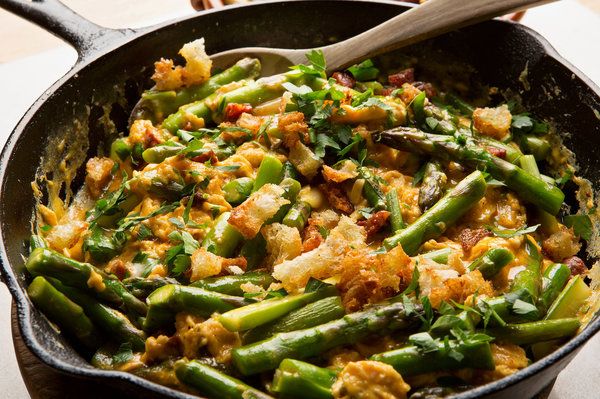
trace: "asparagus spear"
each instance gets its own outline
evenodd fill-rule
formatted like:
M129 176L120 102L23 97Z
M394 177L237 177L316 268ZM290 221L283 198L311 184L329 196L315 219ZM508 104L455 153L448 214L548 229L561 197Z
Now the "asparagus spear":
M468 343L456 341L450 341L448 344L450 351L446 348L443 342L437 344L437 350L425 353L416 346L412 345L402 348L374 355L370 359L392 365L399 373L405 376L420 374L431 372L453 370L465 368L471 368L489 370L493 370L495 366L489 343L485 342Z
M251 329L270 322L284 315L297 308L325 297L337 294L337 290L332 286L326 286L315 291L294 295L287 296L280 298L274 298L268 299L232 310L222 314L218 319L224 327L231 331L242 331Z
M469 271L479 270L485 279L492 279L500 270L514 259L512 252L504 248L494 248L487 251L472 262L469 266Z
M145 347L145 341L146 337L144 332L135 327L127 317L118 311L100 303L95 299L87 295L76 288L66 286L56 279L51 279L50 282L54 287L83 308L87 316L114 341L121 343L125 342L130 343L133 350L143 351Z
M434 261L435 262L443 264L447 264L448 262L448 256L452 253L452 249L450 248L443 248L441 249L417 255L418 256L426 258Z
M254 183L252 190L252 193L256 191L264 185L269 183L274 184L278 184L282 181L283 175L283 165L279 159L272 155L267 154L264 157L259 166Z
M307 222L311 212L311 206L306 202L299 200L292 206L283 219L282 223L287 226L296 228L300 231L302 231Z
M456 137L424 133L418 129L399 127L379 133L375 138L385 144L398 149L429 155L439 158L458 161L476 168L483 168L495 178L504 182L508 187L517 192L522 198L552 214L557 214L564 200L564 193L556 187L548 184L541 179L530 174L513 164L490 154L485 150L476 145L468 137L462 136Z
M247 177L242 177L231 181L225 184L222 188L224 192L224 197L226 201L233 205L241 204L251 194L254 183L254 179Z
M525 249L529 257L529 259L525 269L520 272L515 276L511 286L510 292L518 295L519 299L528 302L532 304L536 304L540 293L542 280L541 271L541 265L542 257L536 244L529 235L527 236L525 242Z
M432 161L427 163L424 170L423 180L419 190L419 205L422 211L425 211L438 202L443 195L445 186L447 181L447 177L438 161Z
M218 103L214 116L220 116L226 105L230 103L247 103L251 105L257 105L278 97L282 95L286 89L281 85L287 82L296 83L302 81L305 77L300 71L290 71L283 74L262 78L254 82L247 82L244 86L223 94L214 93L203 100L181 107L176 113L172 114L163 121L162 127L173 133L183 126L187 120L189 113L196 117L204 119L205 124L213 121L213 112L208 104L216 102Z
M382 191L380 186L375 177L368 168L364 167L358 167L358 173L361 179L364 179L365 182L363 186L363 194L365 198L368 202L370 206L377 210L381 210L386 209L386 205L385 196Z
M123 281L124 286L134 295L139 298L145 298L157 289L165 285L172 284L179 284L179 282L173 278L165 277L146 278L140 277L131 277L124 280Z
M306 329L289 332L280 333L266 340L237 348L232 351L233 362L237 369L244 375L249 375L276 368L285 358L302 359L316 356L334 347L353 343L372 334L385 334L391 331L404 329L410 327L420 319L417 312L407 313L402 302L387 302L369 308L360 312L349 314L340 319Z
M450 105L463 114L467 116L471 116L473 114L474 108L454 94L449 93L445 95L445 101Z
M245 241L240 250L240 256L242 256L246 259L247 263L247 271L253 270L259 267L266 255L266 241L263 236L259 232L254 238Z
M38 235L33 235L30 237L29 248L30 252L37 248L47 248L48 246L45 240L42 236Z
M390 222L392 230L392 233L395 233L402 229L406 227L406 223L404 222L400 207L397 190L393 189L387 193L386 198L386 202L387 208L390 213Z
M195 281L191 286L205 289L209 291L218 292L224 294L236 296L243 296L244 292L240 287L244 284L249 283L260 286L266 289L274 280L269 273L255 272L249 272L244 274L227 276L206 278L201 280Z
M160 91L152 89L143 93L141 98L131 115L136 119L147 119L150 115L152 120L160 120L174 112L181 106L197 101L201 100L212 94L223 85L239 80L256 78L259 75L261 67L259 60L254 58L243 58L234 65L220 73L215 75L208 79L205 83L180 89L181 90Z
M541 225L544 232L549 235L554 233L559 230L559 225L556 217L541 209L536 209L536 213ZM541 179L541 175L538 168L535 157L532 155L524 155L519 160L521 168L532 175Z
M562 318L564 319L543 320L534 322L517 324L508 324L501 327L497 327L486 330L487 334L494 336L497 340L509 342L519 345L526 345L568 337L575 335L581 324L577 318Z
M544 272L542 283L542 292L539 299L539 303L543 310L547 310L553 303L567 283L570 277L570 269L564 264L551 264Z
M336 379L337 373L332 370L316 366L309 363L291 359L284 359L275 372L271 389L282 397L293 399L332 399L333 395L331 389Z
M172 323L175 317L175 313L182 311L191 312L203 317L209 317L215 312L226 312L236 307L243 306L247 303L244 298L213 292L200 288L188 286L172 285L166 285L156 290L147 298L148 308L148 312L144 322L144 331L153 331L165 325Z
M115 304L123 307L129 311L144 316L147 310L146 305L127 290L123 284L114 276L107 274L103 271L88 263L79 262L66 257L50 249L37 248L30 255L26 263L27 270L33 275L41 275L58 279L64 284L78 288L93 295L98 298Z
M252 343L266 339L278 333L298 330L316 326L343 317L345 313L340 297L336 296L332 296L317 301L295 310L278 319L248 331L243 338L245 344Z
M579 309L585 302L592 293L592 291L589 286L588 287L580 276L576 276L569 281L569 282L556 299L548 311L546 317L547 320L576 316Z
M169 141L169 142L151 147L150 147L143 151L142 156L145 162L150 163L155 163L157 164L163 162L167 158L177 155L182 150L186 147L182 144L173 141Z
M410 255L414 255L424 241L438 236L444 232L447 227L453 223L461 216L472 206L484 196L486 188L485 178L481 172L475 171L461 181L457 186L452 189L436 204L426 212L424 213L411 225L392 236L384 240L384 245L388 250L400 244L405 252Z
M272 397L252 387L237 379L223 373L211 367L194 360L190 361L181 360L174 365L177 378L184 383L199 390L202 394L215 399L273 399Z
M551 148L550 143L546 139L531 135L523 135L520 140L520 145L524 152L527 152L533 155L537 161L541 161L545 160Z
M224 212L214 220L212 229L206 235L202 242L202 247L208 251L223 257L231 257L238 246L241 242L243 237L233 226L228 223L230 212Z
M32 282L27 289L28 295L37 308L43 312L48 318L54 322L68 335L73 337L84 346L89 349L95 349L99 347L100 343L100 334L90 319L86 315L81 307L51 285L44 277L38 276Z

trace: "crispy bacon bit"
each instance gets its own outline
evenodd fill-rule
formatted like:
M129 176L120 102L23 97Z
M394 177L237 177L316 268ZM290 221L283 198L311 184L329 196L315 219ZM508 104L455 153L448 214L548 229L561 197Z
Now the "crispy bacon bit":
M223 268L223 270L227 272L227 274L230 274L228 270L229 266L236 266L245 271L247 267L247 259L243 256L239 256L241 257L233 258L223 258L222 264Z
M224 112L224 119L227 121L233 122L237 120L243 113L251 113L253 108L250 104L230 103L226 105Z
M457 237L462 246L464 252L468 252L482 239L491 235L491 233L487 230L482 228L478 229L474 229L464 228L460 233L458 237Z
M345 193L337 184L328 183L319 185L319 189L325 194L331 206L335 209L345 214L349 214L354 211L354 207L348 198Z
M356 82L354 78L350 73L343 71L342 72L338 71L339 72L334 72L332 76L337 82L337 83L341 85L349 88L353 88Z
M120 280L124 279L127 275L128 271L129 272L123 260L119 259L112 259L107 266L107 271L116 275L119 279Z
M414 68L408 68L395 74L389 75L388 78L389 83L397 88L401 87L405 83L410 83L414 82Z
M417 88L422 91L425 91L428 98L432 98L436 96L437 94L436 90L435 89L431 83L425 82L414 82L413 85Z
M209 150L209 151L202 153L199 155L192 158L190 159L193 161L197 162L201 162L203 163L209 160L211 164L214 164L218 162L218 158L214 152L213 150Z
M564 263L568 266L571 271L571 276L581 275L587 272L587 267L582 259L576 256L572 256L563 260L562 263Z
M304 230L302 234L303 240L302 248L302 252L308 252L316 248L323 242L324 242L324 238L320 232L317 225L309 224Z
M383 210L375 213L371 215L368 219L360 221L357 224L364 227L367 234L367 238L371 238L380 230L385 226L390 215L390 212Z
M506 153L507 155L506 149L496 148L498 147L487 146L486 149L487 152L494 156L504 159L506 158Z
M389 96L394 92L392 91L396 90L398 89L396 87L387 87L381 90L381 95L384 96Z

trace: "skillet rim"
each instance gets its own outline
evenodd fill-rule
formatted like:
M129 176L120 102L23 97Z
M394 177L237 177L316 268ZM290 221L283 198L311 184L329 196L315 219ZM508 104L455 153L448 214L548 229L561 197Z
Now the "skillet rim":
M16 303L19 330L28 349L46 365L62 373L82 378L130 383L129 389L137 386L172 398L191 399L199 396L184 393L150 381L126 372L102 370L93 367L83 368L53 357L35 337L31 317L34 307L25 292L19 284L17 274L9 264L4 244L5 234L0 228L0 256L1 276ZM0 181L3 189L8 167L13 150L25 127L47 100L62 86L69 81L80 71L93 65L100 58L124 45L143 38L169 26L196 18L200 18L215 13L225 13L240 7L261 7L283 2L278 0L271 0L207 11L182 17L140 30L135 34L116 41L88 56L79 59L70 70L47 89L30 107L12 130L0 154ZM600 330L600 318L597 314L594 320L579 334L548 356L509 376L456 395L452 398L469 399L492 394L517 384L549 368L565 357L576 353L588 340ZM600 98L600 88L585 75L559 54L545 38L531 28L509 21L491 20L481 24L513 24L540 44L545 54L553 59L576 76ZM350 0L354 2L386 4L403 8L414 7L414 4L388 0ZM307 3L312 0L287 0L282 3L301 2ZM341 0L331 0L337 2Z

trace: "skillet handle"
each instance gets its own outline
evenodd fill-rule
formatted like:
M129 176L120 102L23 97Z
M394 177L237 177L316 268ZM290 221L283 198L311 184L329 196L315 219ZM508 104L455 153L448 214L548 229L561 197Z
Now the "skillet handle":
M78 53L80 61L99 50L119 42L135 33L132 29L113 29L100 26L90 21L78 14L58 0L0 0L0 7L38 25L53 34L61 38L73 46Z

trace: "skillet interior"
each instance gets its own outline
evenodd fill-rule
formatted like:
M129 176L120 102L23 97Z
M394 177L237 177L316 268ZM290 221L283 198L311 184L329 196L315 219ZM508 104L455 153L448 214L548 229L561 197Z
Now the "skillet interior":
M47 138L72 134L75 119L89 127L90 157L106 137L126 129L126 118L142 87L147 87L153 60L163 57L173 57L182 44L201 36L205 37L209 53L245 46L312 47L343 39L377 24L406 9L406 5L389 2L299 1L273 4L258 4L195 16L151 31L106 55L99 54L94 61L71 72L54 86L31 108L18 125L2 153L2 181L0 211L2 258L5 270L4 276L18 305L20 325L26 343L43 361L63 371L86 377L112 377L112 383L128 390L133 389L132 380L144 388L129 393L136 397L169 394L173 397L188 397L130 375L94 369L55 333L43 317L33 308L23 292L24 280L22 256L26 254L24 243L30 234L29 223L35 205L30 186L45 150ZM600 110L600 90L563 62L543 39L522 26L494 20L444 36L404 51L422 55L420 67L427 74L427 58L460 59L478 72L472 74L453 72L454 79L473 79L521 94L525 106L538 116L552 120L560 132L573 134L564 141L577 154L582 176L600 185L600 162L591 143L599 143L600 123L593 110ZM531 396L552 380L574 354L573 350L600 328L600 320L596 320L587 330L553 355L514 376L467 393L463 397L486 394L496 397L507 395ZM98 121L103 114L103 106L110 106L110 115L116 126L115 130ZM530 89L526 92L518 78L527 64ZM130 101L126 104L115 104L122 93ZM534 375L536 370L546 370Z

